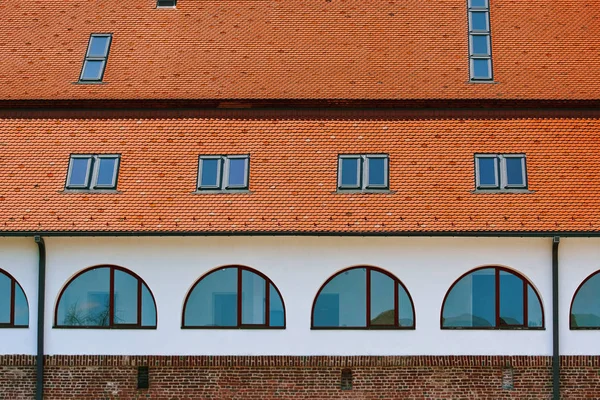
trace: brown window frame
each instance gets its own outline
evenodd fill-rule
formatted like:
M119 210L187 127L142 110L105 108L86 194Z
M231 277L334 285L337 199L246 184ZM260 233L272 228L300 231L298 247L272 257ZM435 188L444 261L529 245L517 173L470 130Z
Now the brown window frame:
M569 310L569 326L570 330L600 330L600 326L594 327L573 327L573 305L574 301L580 290L590 279L599 274L600 274L600 270L597 270L588 276L580 283L575 292L571 300L571 304Z
M158 312L154 295L152 291L145 281L138 275L129 269L114 265L104 264L90 267L80 271L68 280L66 284L62 287L57 300L54 312L54 323L53 328L60 329L157 329L158 319ZM109 268L109 323L107 326L87 325L62 325L58 324L58 309L64 293L72 282L85 273L100 268ZM137 324L114 324L114 271L117 270L126 273L136 278L138 283L137 287L138 291L137 296ZM155 325L141 326L142 318L142 288L145 285L152 298L154 304L155 314Z
M9 273L3 269L0 268L0 274L2 274L9 278L11 282L11 287L10 310L10 319L9 323L0 323L0 328L28 328L29 326L30 313L29 312L29 304L26 293L22 287L16 279ZM17 285L24 294L27 305L28 316L26 325L15 325L15 303L16 289Z
M311 330L412 330L416 329L416 313L412 296L404 284L394 275L390 272L378 267L369 265L359 265L342 269L331 276L322 284L314 298L311 310ZM323 327L314 325L314 314L316 303L323 289L335 278L341 274L348 271L362 268L366 268L366 277L365 281L366 287L366 325L363 327ZM372 325L370 320L371 318L371 271L379 272L389 277L395 282L394 289L394 308L395 312L394 321L394 325ZM398 285L401 285L407 294L410 301L413 315L413 322L411 326L400 326L399 309L398 304L399 294Z
M440 316L440 328L443 330L545 330L545 315L543 303L537 290L533 284L523 275L516 271L506 267L494 265L490 265L476 268L468 271L455 280L445 294L442 304ZM495 271L495 325L491 327L448 327L443 325L443 317L447 299L450 293L458 283L465 277L481 269L494 269ZM520 325L500 325L500 271L504 271L516 276L522 280L523 284L523 319L524 323ZM542 318L542 327L531 327L527 326L528 320L528 286L531 286L535 294L540 305Z
M282 295L277 286L264 274L250 267L242 265L227 265L209 271L196 280L186 295L182 312L181 325L181 329L232 329L236 330L243 329L286 329L287 318L286 317L286 306ZM237 289L236 293L237 299L237 324L234 326L205 326L185 325L185 316L189 298L191 294L202 280L214 273L221 270L231 268L237 268ZM265 320L264 324L242 324L242 271L246 270L261 277L265 280ZM283 326L269 326L270 322L270 294L269 285L272 285L278 294L281 300L283 309Z

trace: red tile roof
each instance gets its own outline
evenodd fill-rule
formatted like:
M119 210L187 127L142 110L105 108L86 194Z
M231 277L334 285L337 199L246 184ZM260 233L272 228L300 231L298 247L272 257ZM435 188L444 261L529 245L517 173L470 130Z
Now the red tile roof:
M0 118L0 230L5 231L268 232L328 232L359 233L492 231L600 231L600 114L586 118L546 117L445 117L392 115L376 117L350 111L333 119L305 116L261 115L251 112L209 117L145 117L49 118ZM477 152L526 153L530 194L474 194L473 154ZM336 194L337 154L341 153L371 153L389 153L391 194ZM117 194L64 193L65 180L70 153L120 153L122 158ZM250 153L250 191L245 194L195 194L198 154L235 154Z
M466 0L410 0L384 1L346 0L179 0L176 10L156 10L156 0L56 0L30 1L8 0L0 2L0 99L396 99L540 99L583 100L600 99L600 2L596 0L567 1L561 0L527 1L491 0L491 24L495 84L469 84ZM77 84L90 33L114 33L114 38L103 85Z

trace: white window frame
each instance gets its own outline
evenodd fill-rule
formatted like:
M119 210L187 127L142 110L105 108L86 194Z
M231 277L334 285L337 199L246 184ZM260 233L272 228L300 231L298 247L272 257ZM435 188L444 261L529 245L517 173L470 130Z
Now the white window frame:
M112 44L112 34L91 34L89 39L85 57L84 61L80 75L79 82L102 82L104 75L111 44ZM102 68L101 73L98 79L84 79L84 74L88 61L102 61ZM108 39L104 53L104 56L90 56L91 45L94 37L107 37Z
M475 163L476 185L476 190L501 190L505 189L509 190L516 189L527 189L528 185L527 181L526 160L526 155L521 153L516 153L514 154L475 154ZM481 185L480 180L479 159L490 158L495 160L495 167L496 185ZM523 184L508 184L506 162L507 158L521 158Z
M230 191L249 189L249 155L201 155L199 159L198 171L197 188L198 191L225 191L232 190ZM204 160L219 160L217 172L217 185L201 185L203 159ZM230 185L229 182L230 159L241 159L245 160L244 169L244 181L243 185Z
M98 155L90 154L86 155L82 154L70 155L69 165L67 174L66 189L94 190L99 189L103 190L108 189L116 189L117 180L120 163L120 155L116 154L106 154ZM110 185L98 185L97 181L100 163L99 159L115 159L112 180ZM70 184L73 166L73 159L88 159L85 182L87 182L83 185L78 185Z
M338 190L366 190L370 189L377 190L385 190L389 189L389 155L385 154L346 154L338 156ZM384 184L371 184L369 181L369 159L384 159ZM357 168L356 185L342 184L342 176L343 170L342 163L344 159L358 159Z

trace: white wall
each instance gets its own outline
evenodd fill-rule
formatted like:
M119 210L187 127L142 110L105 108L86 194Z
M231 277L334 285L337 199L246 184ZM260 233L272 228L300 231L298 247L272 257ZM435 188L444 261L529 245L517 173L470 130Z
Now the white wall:
M47 238L48 265L46 307L46 354L58 354L257 355L488 355L552 355L551 238L382 238L291 237L155 237L151 238ZM415 303L417 329L413 331L310 330L311 307L317 290L331 275L344 268L361 264L374 265L390 271L405 284ZM474 331L440 330L440 309L447 290L458 277L469 270L482 265L505 265L528 277L540 294L544 308L546 331ZM184 330L180 328L183 302L189 289L200 276L210 270L228 264L240 264L252 267L267 275L280 289L286 308L287 328L283 330ZM52 329L57 296L64 284L80 270L97 264L115 264L128 268L142 277L151 289L157 301L158 330L142 330ZM561 246L561 347L564 354L598 354L598 331L576 332L568 330L568 310L573 292L585 277L600 267L600 239L563 239ZM23 239L20 249L6 239L1 239L1 246L14 252L11 272L23 286L30 302L35 302L37 251L32 239ZM25 345L15 347L0 339L0 353L35 353L35 326L30 324ZM18 335L25 330L0 330L0 335ZM30 271L19 275L16 271Z

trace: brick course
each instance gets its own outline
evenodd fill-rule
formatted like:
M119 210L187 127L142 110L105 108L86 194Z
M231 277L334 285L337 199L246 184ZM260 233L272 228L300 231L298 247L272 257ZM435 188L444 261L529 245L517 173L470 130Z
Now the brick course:
M340 356L333 357L273 356L46 356L45 361L45 399L111 400L134 399L262 399L533 399L550 399L552 394L551 357L539 356ZM562 399L600 399L600 356L565 356L561 358L562 372ZM0 399L33 399L35 388L35 356L0 356ZM137 368L140 364L150 366L150 390L137 390ZM353 377L351 390L340 390L341 370L350 367ZM512 389L504 389L512 383Z

